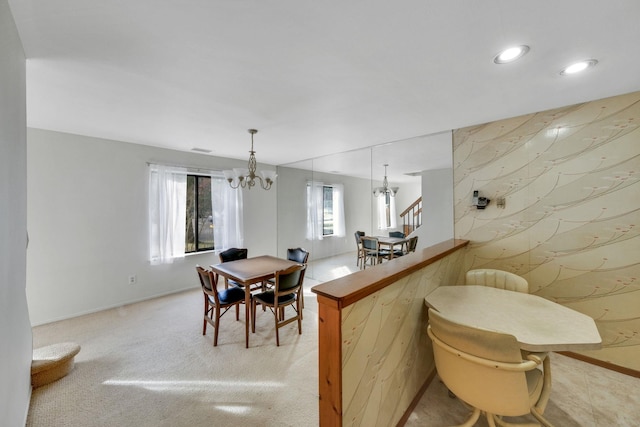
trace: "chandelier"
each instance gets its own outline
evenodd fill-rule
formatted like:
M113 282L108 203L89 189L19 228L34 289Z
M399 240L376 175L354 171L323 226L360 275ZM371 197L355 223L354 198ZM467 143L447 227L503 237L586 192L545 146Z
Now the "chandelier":
M253 135L259 131L255 129L249 129L248 131L251 135L251 146L250 155L248 163L248 169L240 168L235 168L232 170L227 170L223 171L224 175L232 189L240 188L238 187L251 189L259 181L261 187L266 190L269 190L274 182L277 176L275 171L261 171L258 176L256 173L256 168L257 164L253 144L254 144Z
M398 187L389 187L387 176L387 170L388 164L384 164L385 169L385 173L383 181L383 186L374 188L373 191L374 196L378 197L379 196L384 196L388 197L391 196L395 196L398 190Z

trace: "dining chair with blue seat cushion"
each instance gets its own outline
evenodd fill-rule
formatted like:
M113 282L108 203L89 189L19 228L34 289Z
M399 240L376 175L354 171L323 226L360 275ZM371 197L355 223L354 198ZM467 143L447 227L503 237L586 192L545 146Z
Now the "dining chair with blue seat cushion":
M210 323L214 328L214 340L213 345L217 346L219 330L219 323L222 316L232 307L236 306L236 320L239 321L239 305L245 301L245 293L243 289L236 287L220 290L217 289L219 276L215 273L199 266L196 266L204 297L204 308L203 335L206 335L207 323Z
M291 261L297 262L301 264L307 264L309 256L309 252L303 248L297 247L299 248L291 248L287 249L287 259Z
M364 255L364 251L362 246L361 237L365 235L365 232L361 231L356 231L354 234L357 247L357 266L361 267L365 257Z
M388 250L384 250L380 249L380 246L377 238L368 236L362 236L361 239L363 247L364 254L364 258L363 263L361 268L366 269L367 261L371 261L371 264L374 265L381 263L383 259L390 259L390 253Z
M233 247L225 250L219 253L219 258L221 263L229 262L243 259L247 259L248 255L248 248L237 248ZM229 285L240 288L244 288L244 284L235 281L231 279L224 277L225 284L225 288L229 288ZM259 283L250 288L250 290L257 290L263 288L262 284Z
M430 308L428 312L429 324L427 329L428 335L432 341L436 368L438 375L446 387L467 406L474 408L469 417L460 427L469 427L475 425L481 414L485 415L489 426L534 426L539 424L519 424L508 422L502 417L517 417L530 414L543 426L553 427L543 416L551 392L551 377L547 354L528 353L524 358L521 353L519 343L513 335L486 330L457 323L447 317L443 314Z
M404 255L409 252L408 249L408 240L407 242L402 244L401 249L397 250L394 250L394 257L396 257ZM405 233L404 233L400 231L390 231L388 234L390 238L399 238L403 239L406 237Z
M300 264L307 265L310 253L303 248L299 247L297 248L291 248L287 249L287 260L296 262ZM268 280L267 285L271 288L275 283L275 278L273 278ZM304 291L301 294L301 304L304 309Z
M417 246L418 238L420 236L412 236L408 241L406 247L406 251L407 255L409 253L415 252Z
M405 233L398 231L391 231L387 234L389 234L389 237L401 238L405 238L406 237Z
M303 248L299 247L297 248L291 248L287 249L287 260L296 262L300 264L307 265L309 256L309 252ZM275 282L275 277L268 280L268 285L273 286Z
M302 330L302 306L301 301L302 287L306 266L302 264L296 264L286 269L275 272L275 283L273 288L267 291L260 293L254 295L252 301L252 332L255 332L256 307L259 303L264 307L268 307L273 313L275 321L276 342L279 347L279 329L284 326L292 322L297 321L298 325L298 333L301 334ZM287 318L285 310L289 306L293 308L295 315Z

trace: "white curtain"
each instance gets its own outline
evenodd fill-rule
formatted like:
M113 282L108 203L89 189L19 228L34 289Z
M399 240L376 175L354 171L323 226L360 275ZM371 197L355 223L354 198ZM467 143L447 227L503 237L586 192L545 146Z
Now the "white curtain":
M161 165L149 165L149 247L151 264L171 263L174 258L184 257L185 239L186 205L187 170L183 168L170 167Z
M396 208L395 197L389 193L384 193L377 196L378 210L378 229L382 230L393 229L397 227Z
M322 182L314 181L307 182L307 217L306 238L309 240L324 240L323 230L324 192L323 187L326 185ZM345 235L344 190L344 186L340 184L327 185L332 187L333 203L333 236L341 237Z
M309 240L323 240L323 189L324 183L315 181L307 182L307 217L306 238Z
M233 247L243 248L243 201L241 189L232 189L222 175L218 176L214 174L211 180L212 210L214 218L214 238L216 250L224 250Z

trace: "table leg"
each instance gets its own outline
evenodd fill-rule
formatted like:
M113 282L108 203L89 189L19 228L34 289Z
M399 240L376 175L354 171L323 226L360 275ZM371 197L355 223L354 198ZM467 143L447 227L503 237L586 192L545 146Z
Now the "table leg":
M249 332L250 314L251 296L250 285L246 284L244 288L245 288L245 332L246 348L248 348L249 342Z

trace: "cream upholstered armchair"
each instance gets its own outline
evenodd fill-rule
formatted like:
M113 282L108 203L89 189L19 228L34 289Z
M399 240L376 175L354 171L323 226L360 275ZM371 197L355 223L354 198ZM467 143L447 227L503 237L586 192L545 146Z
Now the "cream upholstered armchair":
M465 283L467 285L478 285L487 286L525 293L529 293L529 286L527 280L522 277L510 272L493 269L475 269L467 272Z
M553 426L542 416L550 395L550 368L546 354L528 353L524 361L517 340L511 335L471 327L453 322L435 310L429 308L429 321L428 334L432 341L437 372L446 387L467 405L472 407L473 411L467 420L458 427L472 427L483 413L486 417L489 426L495 427L496 423L501 426L539 426L537 423L520 424L510 423L504 420L503 416L519 416L531 414L544 426ZM538 369L542 365L544 369Z

